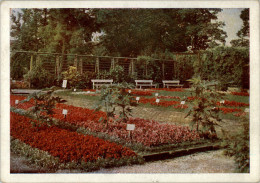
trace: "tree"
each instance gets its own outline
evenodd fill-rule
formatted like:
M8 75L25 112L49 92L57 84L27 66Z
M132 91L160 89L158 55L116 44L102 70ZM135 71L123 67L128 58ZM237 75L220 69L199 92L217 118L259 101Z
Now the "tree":
M240 38L238 39L233 40L230 42L233 47L249 47L249 39L250 35L249 28L249 10L248 8L243 10L242 9L240 16L241 20L242 18L243 23L242 28L237 32L237 36Z
M192 45L193 50L205 49L225 42L226 34L221 28L224 26L224 22L216 22L217 17L216 15L221 9L95 9L93 12L97 19L97 23L101 25L101 29L105 32L101 38L101 42L111 53L115 54L119 53L123 56L136 56L142 54L146 54L151 55L151 53L158 52L174 51L179 52L187 51L188 46Z

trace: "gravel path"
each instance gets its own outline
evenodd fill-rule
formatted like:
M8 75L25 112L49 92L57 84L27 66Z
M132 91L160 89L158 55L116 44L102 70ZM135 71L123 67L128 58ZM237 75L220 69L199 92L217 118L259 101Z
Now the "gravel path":
M143 165L137 165L120 167L108 169L101 169L95 173L233 173L235 169L235 164L233 159L223 155L223 150L219 150L217 151L212 151L194 154L166 160L146 163Z

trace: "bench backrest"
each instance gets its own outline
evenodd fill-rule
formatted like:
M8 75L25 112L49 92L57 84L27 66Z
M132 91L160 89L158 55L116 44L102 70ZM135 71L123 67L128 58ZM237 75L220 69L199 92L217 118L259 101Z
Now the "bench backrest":
M95 79L90 80L94 83L109 83L113 82L113 79L108 80L96 79Z
M136 83L152 83L154 81L152 80L135 80Z
M167 83L171 84L169 83L175 84L179 84L181 82L178 80L164 80L162 81L165 85Z

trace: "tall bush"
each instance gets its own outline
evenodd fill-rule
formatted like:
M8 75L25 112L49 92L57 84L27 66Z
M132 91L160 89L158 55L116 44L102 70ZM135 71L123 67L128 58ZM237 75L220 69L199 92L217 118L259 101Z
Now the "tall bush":
M53 85L55 81L54 76L52 76L49 72L44 69L41 62L38 62L35 67L32 68L32 70L28 71L27 74L24 75L24 79L28 82L30 83L31 87L36 88L42 88L49 87Z
M249 88L249 48L229 47L217 47L217 48L205 51L201 57L201 76L203 79L214 80L218 80L222 86L222 89L226 89L229 86L236 86L244 88Z

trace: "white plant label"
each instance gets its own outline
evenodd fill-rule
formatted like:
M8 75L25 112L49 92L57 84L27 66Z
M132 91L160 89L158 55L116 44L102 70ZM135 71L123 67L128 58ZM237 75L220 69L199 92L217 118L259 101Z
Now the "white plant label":
M140 99L140 97L136 97L136 100L139 101Z
M155 93L156 98L158 95L158 93Z
M135 124L127 124L127 128L126 129L130 131L134 130L135 128Z
M15 104L18 104L19 102L19 100L15 100Z
M160 99L156 99L156 103L159 103Z
M245 108L244 112L249 113L249 108Z
M131 90L129 90L128 93L131 93Z
M91 91L87 91L88 95L90 92Z
M66 88L67 84L67 80L63 80L62 87L65 88Z
M221 100L220 103L224 104L226 102L223 100Z
M76 91L76 89L73 90Z
M63 109L62 113L63 115L67 115L68 111L69 110Z
M181 101L181 105L184 105L185 103L185 101Z

